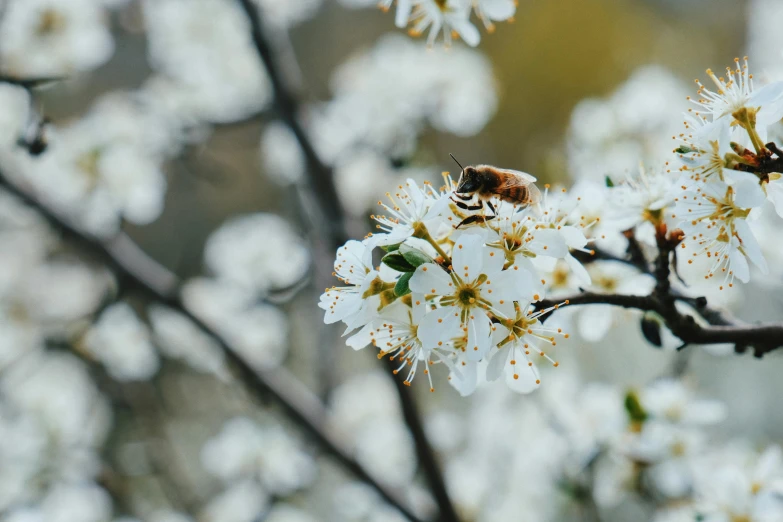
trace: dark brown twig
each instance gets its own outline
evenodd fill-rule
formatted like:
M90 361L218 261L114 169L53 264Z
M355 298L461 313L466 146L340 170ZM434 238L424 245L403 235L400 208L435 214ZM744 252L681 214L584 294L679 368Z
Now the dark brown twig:
M336 249L348 239L344 215L335 187L333 170L321 161L313 146L311 141L300 122L298 102L287 85L263 26L258 5L251 0L238 0L245 12L251 26L252 38L260 59L266 68L274 89L275 107L281 118L295 135L307 161L307 168L308 181L321 213L327 221L326 228L332 247ZM444 522L455 522L459 520L447 492L446 486L436 458L428 441L410 390L406 389L399 380L395 379L404 417L413 437L420 463L440 512L440 519Z
M749 324L737 323L703 326L699 325L692 316L681 313L654 295L627 295L585 292L557 300L549 299L540 301L537 305L540 309L565 302L569 306L595 304L607 304L632 309L655 312L662 316L671 332L687 344L721 344L725 343L747 345L751 345L756 348L754 352L758 357L783 345L783 324Z

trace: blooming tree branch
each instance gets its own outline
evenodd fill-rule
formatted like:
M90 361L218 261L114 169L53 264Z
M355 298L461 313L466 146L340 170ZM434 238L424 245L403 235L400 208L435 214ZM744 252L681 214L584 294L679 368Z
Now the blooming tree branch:
M234 368L236 378L254 395L260 399L272 397L295 422L348 470L375 489L383 498L413 522L420 520L397 494L381 484L350 456L335 436L331 434L324 424L325 414L323 407L295 378L280 368L272 372L263 372L253 369L230 345L224 338L188 309L179 295L180 285L176 276L160 265L138 248L126 234L120 233L114 239L103 240L81 231L71 224L68 219L44 205L34 196L17 186L0 173L0 186L39 212L64 238L77 246L81 251L106 265L116 274L121 284L127 285L154 301L163 303L182 314L200 329L216 341Z
M664 326L685 344L734 344L737 353L752 345L757 358L783 344L783 324L746 325L708 307L706 299L689 296L673 287L673 275L683 282L678 267L701 263L705 281L720 280L716 285L722 292L750 279L750 265L767 274L767 262L749 224L750 213L758 214L767 198L782 217L778 146L761 139L768 125L779 121L783 112L783 81L754 90L746 58L720 78L707 71L717 90L713 92L700 83L696 107L686 119L686 132L675 138L683 144L673 151L679 170L670 161L654 172L643 168L617 185L607 176L608 208L590 208L592 196L566 195L566 189L537 191L531 174L488 166L464 167L456 183L446 172L441 188L408 180L379 202L384 214L374 216L379 232L360 241L350 241L338 249L333 271L343 285L327 289L320 299L326 323L341 321L353 335L346 343L356 349L371 344L396 364L395 373L405 370L408 386L419 371L425 375L434 392L430 369L438 364L448 368L450 383L463 395L472 394L483 376L490 381L505 375L508 386L526 394L542 383L534 360L560 366L547 352L570 334L544 324L548 315L567 305L611 305L643 311L642 332L651 343L661 346ZM589 268L598 260L624 263L638 272L624 288L613 271L591 274ZM625 239L625 257L591 248L598 242ZM595 307L589 321L607 325L607 309ZM372 266L374 250L383 250L382 267ZM680 308L683 303L697 310L695 315Z

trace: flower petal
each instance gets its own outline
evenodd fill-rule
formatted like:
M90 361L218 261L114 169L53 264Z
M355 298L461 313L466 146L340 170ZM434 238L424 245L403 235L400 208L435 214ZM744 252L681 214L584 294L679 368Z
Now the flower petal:
M424 294L447 295L452 292L452 282L450 277L439 265L432 263L420 265L410 280L409 287L412 292Z

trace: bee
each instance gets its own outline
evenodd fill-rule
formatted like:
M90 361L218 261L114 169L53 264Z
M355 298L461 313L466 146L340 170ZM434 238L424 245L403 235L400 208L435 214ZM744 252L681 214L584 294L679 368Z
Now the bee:
M534 176L520 171L500 168L488 165L481 165L464 167L451 155L452 159L459 165L462 170L458 183L453 195L462 201L452 200L459 207L466 210L478 210L483 209L485 201L492 214L491 216L479 215L471 215L460 222L456 228L479 221L487 221L495 218L497 214L495 207L490 199L495 197L513 204L525 206L538 204L541 198L541 193L534 183L538 180ZM464 202L471 201L476 196L479 202L473 206Z

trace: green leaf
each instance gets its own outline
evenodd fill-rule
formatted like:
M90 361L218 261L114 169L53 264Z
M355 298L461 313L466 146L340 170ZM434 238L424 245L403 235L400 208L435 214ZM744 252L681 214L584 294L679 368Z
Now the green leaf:
M402 243L397 243L399 244L381 246L382 249L387 252L392 252L397 251L400 247Z
M610 188L614 187L614 184L610 177L608 176L609 175L605 176L605 182L606 186Z
M398 297L402 297L412 292L409 287L409 282L414 273L415 272L406 272L399 278L395 286L394 291Z
M391 268L397 271L402 272L413 272L416 268L409 263L403 255L397 252L393 252L386 255L382 258L382 262Z
M400 247L399 251L410 264L415 268L427 263L432 263L435 261L420 250L414 248L408 245L403 245Z
M626 395L624 403L625 408L630 420L633 422L644 423L648 417L648 415L641 404L638 395L635 391L631 390Z

